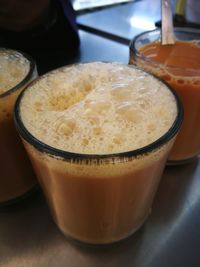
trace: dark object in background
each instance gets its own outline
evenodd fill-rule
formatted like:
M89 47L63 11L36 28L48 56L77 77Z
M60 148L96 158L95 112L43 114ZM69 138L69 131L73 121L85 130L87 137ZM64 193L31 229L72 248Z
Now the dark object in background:
M51 9L48 17L45 23L37 27L27 31L19 32L10 31L0 28L0 46L15 49L20 50L29 54L34 58L37 64L39 74L42 74L48 71L66 64L72 60L76 55L78 51L80 40L79 41L78 31L76 27L75 18L75 14L70 2L63 0L58 1L52 1Z
M192 19L194 20L194 9L197 8L198 8L196 1L177 0L174 4L175 4L174 9L173 23L174 27L181 27L196 28L200 28L200 24L194 21L192 21L190 20ZM161 27L162 22L160 21L159 21L155 23L155 26L160 27ZM191 14L188 13L193 13Z
M183 27L196 28L200 28L200 24L192 22L186 20L184 16L176 14L175 14L173 18L173 23L174 27ZM156 28L157 27L161 27L161 21L159 21L155 23Z

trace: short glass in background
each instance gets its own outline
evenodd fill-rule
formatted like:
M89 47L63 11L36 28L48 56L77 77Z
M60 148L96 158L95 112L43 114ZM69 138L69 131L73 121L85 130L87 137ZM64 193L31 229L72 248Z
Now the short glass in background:
M199 124L200 116L200 30L188 28L175 28L174 30L176 41L175 45L162 46L160 42L161 38L160 28L158 29L140 34L133 39L130 44L130 56L129 63L136 65L164 80L175 90L180 98L184 108L184 118L182 126L175 143L170 154L168 164L181 164L189 162L197 157L200 152L200 122Z
M3 48L1 48L0 51L0 174L0 207L11 203L20 197L28 193L33 188L36 183L35 177L33 173L32 167L26 153L21 141L14 126L13 115L13 111L16 100L21 91L37 76L37 71L35 62L29 56L17 51Z
M80 241L93 244L103 244L115 242L127 237L136 231L145 221L150 213L153 200L159 184L166 160L182 121L182 107L176 96L167 85L152 76L134 67L115 63L107 63L94 62L85 64L79 64L69 67L65 67L49 73L37 79L25 89L18 99L15 110L15 122L36 172L40 184L44 192L50 210L55 222L63 233L67 236ZM155 92L161 91L165 96L160 99ZM157 114L164 113L158 118L152 115L149 109ZM163 109L162 100L167 104ZM133 139L138 139L137 145ZM142 143L140 138L144 135ZM148 121L145 116L150 116Z

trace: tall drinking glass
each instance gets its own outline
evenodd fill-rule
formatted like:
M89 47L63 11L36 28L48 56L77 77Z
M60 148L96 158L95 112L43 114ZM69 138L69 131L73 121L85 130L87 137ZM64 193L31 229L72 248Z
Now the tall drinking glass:
M31 165L24 148L15 128L13 118L13 111L16 100L21 91L37 76L36 64L29 56L17 51L1 48L0 51L0 174L0 206L8 204L25 195L31 190L36 183L36 180Z
M137 36L131 41L130 48L130 58L129 63L134 64L154 74L167 82L176 92L180 98L183 104L185 114L182 126L169 157L169 163L174 164L182 164L192 160L198 156L200 152L200 126L199 122L200 118L200 30L187 28L175 28L174 32L176 40L175 45L161 46L161 34L159 29L143 33Z
M149 214L152 204L165 164L169 152L181 123L183 115L181 105L176 96L167 85L151 75L140 70L123 64L93 62L91 63L74 65L56 70L41 77L24 90L17 102L15 112L15 122L36 172L46 197L50 210L55 222L64 234L75 239L88 243L97 244L110 243L123 239L137 230L144 222Z

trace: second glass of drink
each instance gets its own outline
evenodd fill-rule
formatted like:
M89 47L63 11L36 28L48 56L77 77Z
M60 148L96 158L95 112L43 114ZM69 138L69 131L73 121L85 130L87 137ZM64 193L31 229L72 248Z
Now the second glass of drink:
M161 37L160 28L152 31L145 32L135 37L130 44L130 64L134 64L164 80L175 90L183 104L184 110L184 118L182 126L175 143L170 154L168 162L171 164L182 164L191 161L199 155L200 151L200 122L199 124L200 116L200 30L187 28L175 28L174 31L176 41L174 45L161 45Z
M35 62L29 56L24 54L24 53L9 49L1 48L0 51L0 153L0 173L1 171L0 180L0 206L4 206L13 202L30 192L36 184L36 181L32 166L21 141L15 128L13 120L13 111L16 100L21 91L37 76L37 71Z

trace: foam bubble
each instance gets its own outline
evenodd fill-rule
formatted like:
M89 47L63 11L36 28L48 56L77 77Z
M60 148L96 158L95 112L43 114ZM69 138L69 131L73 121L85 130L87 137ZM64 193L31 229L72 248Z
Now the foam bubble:
M37 82L31 85L25 93L21 103L21 114L22 120L25 126L36 138L49 145L59 149L71 152L93 154L104 154L121 152L133 150L147 145L153 142L163 135L171 126L174 121L177 114L177 109L174 97L165 85L155 78L136 68L117 63L110 63L92 62L94 63L81 64L68 67L53 72L40 78Z

